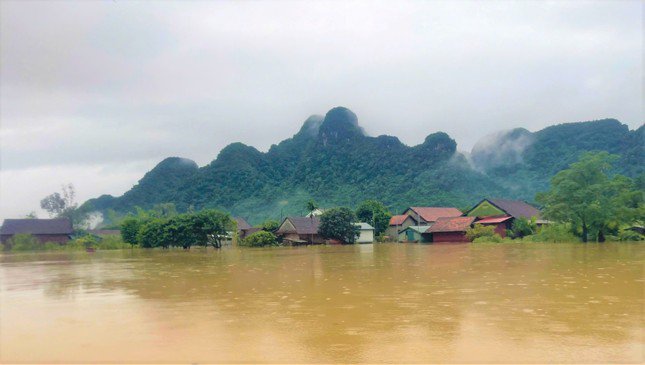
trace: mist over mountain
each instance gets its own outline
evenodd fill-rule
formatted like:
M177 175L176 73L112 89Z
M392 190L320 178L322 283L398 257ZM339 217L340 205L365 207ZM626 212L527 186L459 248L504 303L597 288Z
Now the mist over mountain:
M104 213L110 209L120 213L132 212L135 206L150 208L155 204L173 202L181 212L186 209L217 208L246 218L255 224L265 219L304 213L305 202L312 198L323 206L353 206L366 199L380 199L396 213L411 205L426 205L468 207L484 197L518 198L532 201L536 192L546 189L551 177L577 159L585 151L602 150L621 155L617 171L633 177L643 173L643 126L634 131L614 119L556 125L534 132L519 128L484 137L472 148L469 160L457 150L457 143L447 133L439 132L428 135L422 144L408 147L393 136L366 137L355 114L346 107L332 108L324 117L314 115L307 119L297 134L273 146L265 153L241 143L233 143L222 149L215 160L200 168L191 160L174 157L165 159L149 172L130 190L120 197L106 195L87 201L95 209Z

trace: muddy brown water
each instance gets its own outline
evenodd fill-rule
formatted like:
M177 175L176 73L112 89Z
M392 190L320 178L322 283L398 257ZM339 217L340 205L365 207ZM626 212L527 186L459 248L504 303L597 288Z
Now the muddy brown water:
M429 245L377 244L367 245L256 249L225 248L220 251L156 251L134 250L88 253L9 254L0 256L0 362L308 362L642 362L644 358L644 280L645 244L531 244Z

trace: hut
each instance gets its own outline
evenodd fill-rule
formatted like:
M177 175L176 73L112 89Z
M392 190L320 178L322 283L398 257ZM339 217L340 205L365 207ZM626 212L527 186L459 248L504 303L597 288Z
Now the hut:
M406 215L395 215L390 218L389 225L385 233L391 240L396 240L398 235L400 231L410 226L418 224L417 220L412 216Z
M276 235L283 239L283 243L292 245L305 244L321 244L325 242L324 238L318 234L318 227L320 223L320 219L315 216L310 217L286 217L283 221L276 232Z
M430 233L426 233L430 226L410 226L404 229L399 232L398 241L401 242L412 242L427 243L432 242L432 236Z
M374 241L374 227L367 223L356 223L355 226L359 228L359 236L356 240L356 243L373 243Z

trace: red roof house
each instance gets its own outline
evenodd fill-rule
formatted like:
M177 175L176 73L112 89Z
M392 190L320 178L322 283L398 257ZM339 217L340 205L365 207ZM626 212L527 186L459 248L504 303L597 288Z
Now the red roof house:
M469 242L466 236L466 231L473 226L472 225L476 217L439 217L436 221L425 233L432 233L432 243L446 243L465 242Z
M502 237L506 237L506 230L511 229L512 226L513 216L504 215L501 216L486 217L476 221L475 224L481 224L487 226L493 226L496 234Z

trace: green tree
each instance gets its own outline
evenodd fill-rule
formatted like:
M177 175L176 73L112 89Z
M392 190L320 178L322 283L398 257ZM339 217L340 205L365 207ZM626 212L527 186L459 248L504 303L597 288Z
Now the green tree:
M274 232L278 229L280 224L278 221L274 220L267 220L261 224L263 225L261 226L262 230L269 232Z
M476 224L471 228L466 231L466 236L470 241L474 241L476 239L484 237L491 237L495 236L494 227L481 224Z
M235 225L235 222L229 214L213 209L201 211L193 215L193 221L195 225L195 229L198 231L197 236L199 240L198 243L205 246L210 243L215 248L222 248L222 242L227 235L227 231L231 225Z
M146 248L152 248L159 247L168 248L170 245L166 229L166 221L159 219L152 219L143 224L137 235L137 240L140 246Z
M277 246L279 245L274 234L270 232L264 231L259 231L250 235L241 241L240 244L241 246L252 247Z
M306 208L308 212L311 212L319 208L318 204L312 199L310 199L306 204Z
M524 217L517 217L513 222L510 232L510 236L513 238L521 238L535 233L537 229L537 226L535 217L528 219Z
M361 222L371 223L375 230L374 234L377 236L386 231L389 226L389 221L392 215L384 204L379 201L373 200L364 200L358 207L356 211L357 219Z
M355 226L356 221L356 217L354 213L350 208L343 207L326 210L320 217L319 234L328 239L335 239L345 243L353 244L360 233L359 227Z
M143 222L142 220L132 217L126 217L121 223L120 228L121 234L123 241L132 245L133 246L138 243L138 234Z
M574 232L581 237L583 242L587 242L591 234L600 242L605 241L605 235L611 231L617 231L620 224L628 224L642 217L643 211L643 202L642 191L635 191L636 187L634 182L630 179L621 175L609 176L612 167L611 163L619 157L604 152L584 154L579 161L571 164L569 168L558 173L551 179L551 189L547 192L537 194L536 200L544 206L543 213L544 217L550 220L570 224Z

